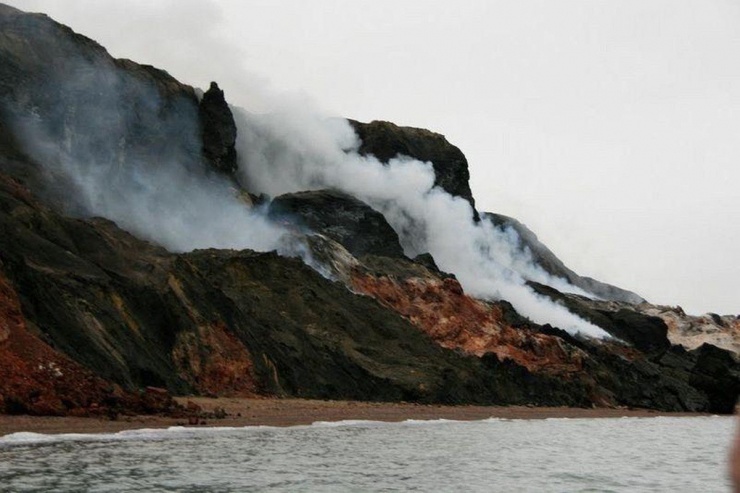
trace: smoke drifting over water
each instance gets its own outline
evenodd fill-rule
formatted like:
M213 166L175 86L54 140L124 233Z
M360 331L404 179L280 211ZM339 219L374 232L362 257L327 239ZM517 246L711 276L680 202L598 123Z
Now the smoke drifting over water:
M572 314L563 307L537 294L525 284L525 279L535 280L564 291L584 293L561 279L552 277L533 263L531 257L519 249L517 234L512 230L499 230L487 219L475 224L470 204L462 198L452 196L434 185L434 173L430 163L424 163L402 156L392 159L386 166L373 157L358 155L359 141L347 120L322 118L304 111L285 111L269 115L255 115L237 111L238 151L242 161L240 168L244 182L257 191L273 195L311 189L336 188L360 198L381 212L397 232L407 255L412 256L426 252L432 253L439 267L456 275L469 294L483 298L506 299L520 312L536 322L554 324L566 330L596 337L608 337L604 331Z

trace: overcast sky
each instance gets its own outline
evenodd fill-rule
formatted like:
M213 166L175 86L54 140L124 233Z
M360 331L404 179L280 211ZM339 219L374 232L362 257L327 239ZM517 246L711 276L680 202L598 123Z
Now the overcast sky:
M26 11L42 11L103 44L114 55L161 67L182 81L205 88L211 79L219 82L231 103L261 111L283 98L306 102L332 114L368 121L378 119L435 130L462 149L470 162L471 184L479 209L512 215L528 225L568 265L578 272L635 291L653 302L681 306L689 312L740 313L740 3L735 0L517 0L501 1L231 0L211 1L5 0Z

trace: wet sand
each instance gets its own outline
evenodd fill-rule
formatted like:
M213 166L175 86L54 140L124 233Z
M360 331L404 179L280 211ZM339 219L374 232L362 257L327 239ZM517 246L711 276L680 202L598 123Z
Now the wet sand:
M262 425L273 426L305 425L320 421L363 420L395 422L409 419L424 420L444 419L457 420L477 420L489 418L519 419L573 418L653 417L660 416L702 416L696 413L665 413L651 410L598 408L590 409L559 407L493 406L457 406L423 405L404 403L384 403L345 401L329 401L294 399L210 398L192 397L176 399L185 406L190 401L201 407L204 412L212 412L217 408L223 408L228 415L222 419L205 419L205 426L241 427ZM187 419L153 416L121 417L115 420L93 418L14 416L0 415L0 436L21 431L50 434L61 433L111 433L125 430L145 428L165 428L170 426L187 425Z

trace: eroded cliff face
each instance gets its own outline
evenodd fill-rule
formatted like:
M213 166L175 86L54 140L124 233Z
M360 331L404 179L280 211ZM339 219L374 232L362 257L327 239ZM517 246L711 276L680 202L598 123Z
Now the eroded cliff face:
M170 162L195 171L206 163L225 174L232 174L236 167L234 144L236 129L230 111L217 87L206 93L200 104L193 88L176 80L165 71L128 60L112 58L102 46L41 14L28 14L4 5L0 11L0 112L4 134L0 141L5 159L3 169L22 179L40 195L73 213L89 210L92 193L86 189L89 179L72 175L76 172L94 173L87 165L90 161L108 174L107 180L115 183L133 170L163 168Z
M36 336L28 332L17 295L4 274L0 272L0 349L0 412L63 415L71 409L78 410L107 405L115 398L112 387L52 348Z
M120 413L171 413L177 409L177 405L167 393L162 391L128 391L97 376L95 372L81 365L56 349L43 339L43 334L36 333L27 327L17 294L0 266L0 413L18 414L97 416L113 418Z
M571 336L562 330L548 326L539 326L521 317L505 302L488 302L468 297L454 278L440 276L418 264L401 264L377 257L362 257L358 265L353 268L349 283L354 290L376 298L381 304L400 314L441 346L483 359L493 356L533 378L539 376L552 376L563 382L569 382L591 405L610 406L656 407L666 410L710 410L714 412L731 412L734 405L729 397L739 390L740 365L728 352L706 345L692 352L669 344L664 336L648 343L646 338L637 344L620 340L596 340ZM619 334L624 322L633 324L636 331L653 320L636 312L604 310L590 321L602 323L601 327Z
M205 250L176 255L131 236L109 221L69 219L46 208L13 179L0 180L0 255L8 280L20 295L23 318L59 351L101 379L131 391L149 386L164 387L177 394L266 395L373 400L408 400L425 402L534 403L582 405L587 402L578 391L564 391L570 384L553 379L532 377L525 369L493 359L468 356L441 347L398 314L321 276L298 259L248 251Z
M624 381L614 382L625 391L632 392L629 387L635 382L629 374L633 369L650 378L653 382L662 381L667 385L685 408L698 407L721 413L732 413L740 388L740 359L736 352L718 347L712 343L718 340L717 325L712 325L701 335L694 333L692 344L682 345L680 341L686 342L685 334L678 324L699 332L708 327L696 324L697 320L715 319L727 324L720 333L726 337L734 337L734 324L730 323L736 317L687 317L681 310L655 306L645 303L634 305L622 302L597 300L571 294L565 294L548 287L531 283L539 292L566 306L571 311L627 342L631 356L618 351L608 352L601 351L601 360L621 364L614 356L626 357L630 364L614 373L625 377ZM643 388L635 397L645 399L665 398ZM614 349L613 345L608 345L608 349Z

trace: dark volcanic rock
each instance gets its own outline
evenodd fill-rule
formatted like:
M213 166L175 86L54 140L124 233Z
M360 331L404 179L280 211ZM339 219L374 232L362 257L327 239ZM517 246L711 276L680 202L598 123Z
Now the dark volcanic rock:
M109 171L110 182L136 167L152 169L167 163L195 169L203 165L198 118L198 102L193 88L180 83L164 71L127 60L115 60L100 45L41 14L27 14L5 6L0 11L0 118L3 124L0 147L16 151L2 156L3 170L23 179L35 192L44 191L44 197L67 205L81 198L75 192L79 183L66 174L64 169L84 163ZM43 172L34 161L41 161L45 164ZM19 160L24 155L33 159Z
M434 258L429 252L420 254L413 258L413 261L425 267L434 273L444 278L457 278L454 274L447 273L440 270Z
M670 411L706 412L711 410L707 395L690 383L690 373L675 369L667 369L639 352L631 351L616 344L589 344L589 351L593 358L587 369L601 386L611 390L620 404L631 407L660 409Z
M269 215L276 220L290 223L298 227L304 227L327 236L344 246L353 256L358 257L369 254L393 257L404 257L403 249L400 245L398 236L388 223L382 214L363 202L345 193L334 190L320 190L285 194L274 199L270 205Z
M218 395L243 395L253 393L334 399L397 400L455 403L523 403L587 405L581 385L533 374L511 363L487 365L479 359L442 348L393 311L387 310L370 297L353 294L341 285L327 280L297 259L283 258L275 254L210 250L176 255L137 239L105 220L67 219L42 206L12 179L0 179L0 261L20 300L24 317L48 344L101 377L130 389L156 386L178 393L206 393Z
M599 303L577 295L566 295L551 287L531 281L527 283L538 293L544 295L565 306L568 310L586 320L600 327L615 337L631 344L641 351L650 353L667 349L670 345L667 335L667 327L661 318L646 315L620 306L616 309L607 309Z
M519 221L513 218L496 213L484 212L481 216L488 219L496 226L501 229L511 228L516 232L520 240L520 251L530 251L533 261L551 275L562 278L573 285L604 299L636 304L646 301L637 294L590 278L580 276L566 266L547 246L540 242L536 234Z
M47 343L27 327L17 294L3 272L4 266L0 263L0 414L77 415L91 415L113 417L120 413L152 413L173 411L177 406L167 392L154 401L142 394L127 392L101 378L89 369L74 361Z
M435 173L435 184L452 195L460 197L468 201L473 209L474 218L478 221L478 214L475 208L475 202L469 184L469 173L467 160L459 148L449 143L444 136L425 129L398 126L392 123L384 121L374 121L367 123L349 120L362 142L359 151L362 155L372 154L382 162L386 162L400 154L425 162L431 162Z
M220 286L235 308L239 307L241 322L233 329L245 340L249 340L253 354L260 354L269 390L278 394L310 397L376 400L403 400L456 403L535 400L541 402L552 399L552 389L562 389L563 385L552 380L527 374L528 384L523 377L513 378L504 371L493 373L476 358L466 357L440 347L393 312L383 308L370 298L351 294L344 287L327 281L297 260L285 259L273 254L237 253L209 250L187 256L188 264L200 273L197 285L189 285L199 294L190 298L198 301L213 291L199 281L205 278ZM244 289L253 282L263 285L264 289ZM540 389L541 395L534 397L535 389ZM510 384L519 380L521 388Z
M637 312L625 309L621 309L615 312L604 311L600 312L612 322L607 330L613 335L632 344L643 352L650 353L667 349L670 345L667 335L667 327L663 320L657 317L648 316Z
M209 90L205 92L199 106L199 113L202 130L203 150L204 155L213 168L225 174L233 174L237 169L237 157L235 148L237 129L231 110L225 100L223 92L215 82L211 82Z
M618 341L595 341L577 336L548 325L540 327L521 317L505 302L490 303L468 297L453 279L445 279L416 263L408 263L406 269L399 268L405 263L391 259L365 257L361 268L355 270L352 280L353 289L376 298L384 305L402 314L441 345L485 358L494 355L503 363L522 369L538 376L553 375L568 383L571 396L580 396L599 406L625 406L657 408L668 411L706 411L711 408L708 393L691 382L695 358L685 352L675 351L648 354ZM598 314L606 324L613 324L608 315Z
M638 407L657 407L662 409L724 413L731 412L740 392L740 366L734 356L728 351L706 344L693 351L688 351L680 346L671 346L667 336L667 326L662 319L640 313L629 308L630 304L589 299L575 295L567 295L549 287L530 282L530 286L538 292L566 306L569 310L633 346L620 348L619 342L611 342L604 346L583 341L590 346L588 350L594 358L590 371L601 384L612 390L623 404Z
M709 397L711 412L730 414L734 412L735 405L740 391L740 364L730 352L709 344L705 344L691 352L696 355L696 364L692 370L691 383L696 387L704 391Z

